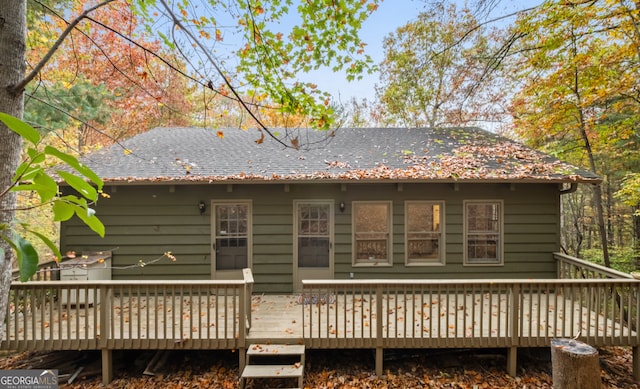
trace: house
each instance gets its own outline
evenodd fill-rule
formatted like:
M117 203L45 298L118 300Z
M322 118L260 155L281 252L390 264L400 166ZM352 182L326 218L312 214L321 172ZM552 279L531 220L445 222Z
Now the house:
M201 128L158 128L85 157L82 161L103 177L108 198L101 199L95 208L107 231L101 239L75 218L61 225L61 247L64 251L112 251L113 280L166 279L240 279L242 268L251 267L255 280L254 292L286 294L299 291L302 279L417 279L489 279L556 278L557 264L552 254L560 249L561 195L573 191L578 183L597 184L600 177L478 128L342 129L329 133L302 130L284 143L301 145L297 150L254 131L231 130L220 131ZM177 261L159 261L149 266L138 266L161 256L170 251Z

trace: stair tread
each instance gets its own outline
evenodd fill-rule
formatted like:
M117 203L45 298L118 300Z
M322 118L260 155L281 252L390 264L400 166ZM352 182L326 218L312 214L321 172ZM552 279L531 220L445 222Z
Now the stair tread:
M295 365L246 365L241 376L243 378L295 378L302 377L303 373L303 366L297 364Z
M305 354L305 345L293 345L271 344L251 344L247 350L247 355L252 356L279 355L301 355Z

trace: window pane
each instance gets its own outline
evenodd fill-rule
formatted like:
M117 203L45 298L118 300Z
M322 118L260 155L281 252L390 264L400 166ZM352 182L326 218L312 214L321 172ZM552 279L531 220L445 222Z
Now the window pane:
M468 247L467 256L469 261L480 260L484 261L489 260L498 260L498 245L499 241L497 235L491 235L489 236L473 236L468 238Z
M412 203L407 205L407 229L411 232L432 232L439 231L440 225L440 208L439 204L421 203Z
M369 260L373 261L383 259L387 259L387 240L357 240L356 245L356 260Z
M498 204L467 204L467 214L468 232L479 232L483 231L490 232L498 232L499 206Z
M425 239L410 239L408 242L408 247L407 247L409 259L436 259L440 257L439 252L439 240L436 238L427 238Z
M315 237L311 238L305 237L298 237L298 267L329 267L330 249L329 238L323 238Z
M354 204L355 222L355 228L356 232L388 232L388 204Z
M329 206L324 205L312 206L301 205L299 208L299 235L325 235L329 233Z

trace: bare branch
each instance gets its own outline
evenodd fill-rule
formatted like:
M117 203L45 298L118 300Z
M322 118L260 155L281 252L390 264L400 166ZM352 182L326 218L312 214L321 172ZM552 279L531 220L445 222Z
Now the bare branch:
M528 12L533 10L537 8L537 6L517 11L509 14L504 15L488 20L482 22L471 28L467 31L457 40L451 44L445 47L438 52L434 52L430 59L431 60L435 57L440 55L454 47L460 44L469 36L474 32L479 29L485 26L495 22L515 16L523 12Z
M165 0L160 0L160 3L171 18L174 25L182 30L192 41L195 44L203 51L206 57L219 75L223 80L225 84L230 90L244 110L254 119L262 131L265 131L273 140L288 148L292 147L275 136L249 108L246 102L241 97L221 68L220 68L215 60L198 39L192 34L190 30L186 29L181 21L175 15Z

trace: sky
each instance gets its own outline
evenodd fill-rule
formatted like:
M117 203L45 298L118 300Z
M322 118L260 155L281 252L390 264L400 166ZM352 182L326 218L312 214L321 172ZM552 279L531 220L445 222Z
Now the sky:
M366 51L371 56L375 63L380 63L384 57L382 44L384 37L416 17L424 8L425 0L384 0L376 11L365 22L361 31L361 39L367 43ZM339 102L346 103L353 97L359 100L366 97L371 102L375 97L375 86L379 81L379 74L366 75L361 81L348 82L343 74L336 74L327 69L315 72L304 80L317 84L319 89L329 92ZM501 0L493 11L492 16L505 15L539 4L542 0ZM514 18L510 18L500 23L512 23ZM464 0L456 0L456 3L463 4Z
M382 44L384 37L416 17L424 8L424 2L413 0L387 0L382 2L380 6L365 22L361 30L361 38L367 45L365 49L367 54L371 56L376 64L380 63L384 57ZM330 92L334 98L338 99L343 103L347 103L353 96L358 99L365 98L371 101L375 95L375 85L380 77L376 74L364 76L363 80L348 82L343 74L336 74L328 70L317 72L317 79L310 80L317 84L320 89Z

